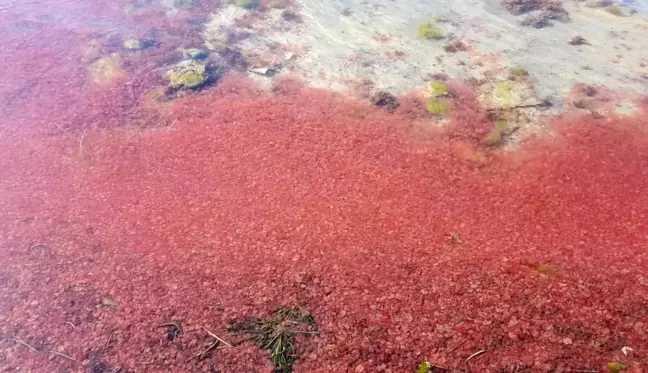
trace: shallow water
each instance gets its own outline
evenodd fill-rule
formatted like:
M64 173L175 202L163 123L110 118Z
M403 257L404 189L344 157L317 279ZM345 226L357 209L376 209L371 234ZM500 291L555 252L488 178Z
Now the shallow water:
M520 25L527 15L510 14L499 1L304 1L264 2L252 10L215 1L33 1L0 3L0 261L0 370L31 372L333 372L414 372L427 361L429 372L566 372L645 371L648 345L648 136L646 125L646 23L642 0L612 10L581 2L565 2L569 17L538 29ZM297 333L294 368L276 369L264 348L227 329L236 321L273 317L275 310L295 307L315 317L317 332ZM439 39L420 37L418 27L427 21L443 35ZM585 37L587 43L572 45L575 36Z

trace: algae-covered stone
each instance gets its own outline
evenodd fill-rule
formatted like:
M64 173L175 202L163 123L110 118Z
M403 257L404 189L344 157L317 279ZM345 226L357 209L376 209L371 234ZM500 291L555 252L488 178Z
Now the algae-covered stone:
M512 67L508 69L510 75L515 77L526 76L528 75L528 71L526 69L519 67Z
M426 89L426 96L432 98L446 96L449 94L449 90L447 86L441 82L437 81L432 81L427 84Z
M175 65L172 70L168 71L166 76L169 81L169 87L177 89L190 89L197 88L204 84L208 77L205 64L195 60L186 60Z
M416 373L429 373L432 368L432 365L428 362L424 362L419 365L417 371L416 369Z
M440 101L435 99L429 99L426 103L426 109L432 114L438 116L443 116L447 115L449 111L447 105Z
M619 373L623 371L627 370L627 367L625 365L618 362L609 362L607 365L607 369L612 373Z
M121 69L121 57L117 52L103 57L93 62L88 68L89 77L94 83L103 85L104 84L108 84L125 76L126 72Z

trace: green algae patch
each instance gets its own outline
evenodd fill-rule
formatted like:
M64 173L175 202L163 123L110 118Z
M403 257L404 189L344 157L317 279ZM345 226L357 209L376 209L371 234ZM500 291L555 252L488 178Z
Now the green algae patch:
M431 98L433 99L429 99L426 103L426 108L428 111L430 113L437 116L446 116L449 112L449 110L446 104L436 99Z
M508 69L510 75L513 76L517 77L526 76L528 75L528 71L526 69L519 67L513 67Z
M437 25L438 18L434 17L428 17L419 24L417 32L417 36L422 39L431 40L439 40L445 38L445 34Z
M418 367L416 371L416 373L427 373L431 371L432 365L428 362L422 362Z
M449 90L447 86L444 84L438 81L432 81L427 84L427 92L428 96L433 98L436 97L446 96L449 94Z
M610 362L607 364L607 368L609 372L614 373L618 373L627 370L627 366L618 362Z
M174 66L172 70L168 71L166 76L169 81L169 87L177 89L190 89L197 88L206 82L208 76L206 72L206 68L204 64L194 60L186 60L188 61L183 61Z
M514 88L513 84L507 81L503 81L495 84L495 97L507 105L511 104Z
M522 104L526 96L528 96L528 88L523 84L519 82L506 80L507 81L502 81L496 82L494 86L493 97L494 101L501 106L509 107Z

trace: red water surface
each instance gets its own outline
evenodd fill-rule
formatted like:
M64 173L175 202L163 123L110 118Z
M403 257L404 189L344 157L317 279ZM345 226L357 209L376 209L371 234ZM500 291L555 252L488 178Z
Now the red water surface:
M413 372L422 360L452 370L476 372L547 372L604 371L608 361L621 361L632 372L642 372L648 363L648 143L646 117L594 119L580 117L557 119L548 133L526 141L518 150L504 152L477 145L490 126L467 92L457 98L454 122L438 130L414 103L404 104L394 115L325 92L284 85L273 94L261 94L253 85L231 78L208 90L171 101L142 106L142 95L160 79L131 69L126 83L100 88L89 86L79 46L87 35L66 25L56 37L62 44L49 50L47 39L11 34L14 43L31 42L13 54L5 53L0 91L5 99L0 139L0 368L4 372L191 372L272 372L268 357L251 343L217 350L204 360L194 358L209 340L203 327L231 342L241 339L224 331L231 321L242 317L270 315L276 308L297 305L314 314L322 334L299 337L296 372ZM185 335L170 343L159 325L174 319L182 323Z

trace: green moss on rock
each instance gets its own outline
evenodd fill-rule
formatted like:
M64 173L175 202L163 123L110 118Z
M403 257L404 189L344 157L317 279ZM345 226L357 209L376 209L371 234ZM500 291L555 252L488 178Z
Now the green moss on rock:
M513 67L508 69L510 75L518 77L521 76L526 76L528 75L528 71L526 69L519 67Z
M449 94L449 90L447 86L444 84L438 81L430 81L427 86L430 98L431 97L436 97L445 96Z
M627 368L625 365L618 362L609 362L607 365L607 369L612 373L618 373L627 370Z
M204 84L208 77L206 72L206 68L204 64L194 60L186 60L188 61L183 61L175 65L173 69L167 72L167 78L169 81L169 86L178 89L190 89L197 88Z
M431 97L436 97L447 96L450 92L450 91L446 85L440 82L436 81L431 81L433 82L429 82L427 87L428 89L428 95Z
M515 88L511 82L507 81L502 81L495 84L495 96L506 105L510 105L513 99L513 95Z
M436 99L429 99L426 103L426 108L431 114L439 116L444 116L448 114L449 110L446 104Z
M418 367L416 371L416 373L429 373L432 368L432 365L428 362L422 362Z

